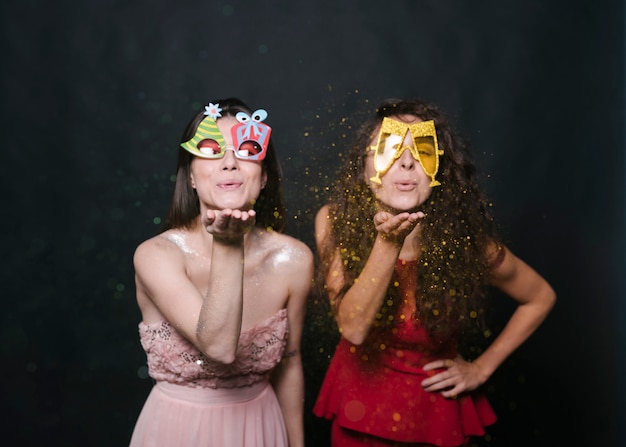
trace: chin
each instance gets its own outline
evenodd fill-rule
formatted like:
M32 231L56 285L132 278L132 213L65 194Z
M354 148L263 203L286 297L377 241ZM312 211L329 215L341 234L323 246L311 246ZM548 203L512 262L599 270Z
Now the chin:
M218 204L218 208L223 210L224 209L228 209L246 211L252 209L252 208L253 207L246 203L238 202L224 202L226 203L222 203Z
M421 206L423 205L423 201L418 203L415 202L409 203L404 202L400 203L386 203L380 202L380 208L383 210L388 211L394 214L397 214L405 212L411 213L415 212L420 211Z

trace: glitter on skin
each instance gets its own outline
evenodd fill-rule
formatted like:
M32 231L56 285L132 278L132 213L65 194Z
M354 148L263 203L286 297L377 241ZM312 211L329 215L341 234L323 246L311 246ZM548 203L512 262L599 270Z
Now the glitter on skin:
M280 268L282 264L289 263L296 261L301 254L301 252L297 250L292 250L287 247L282 247L280 250L275 252L271 257L269 261L273 264L274 268Z
M290 258L289 254L283 251L283 252L278 253L275 258L275 262L278 263L282 263L287 262L291 259Z
M189 248L186 242L185 237L181 234L172 232L168 234L163 235L162 237L172 242L178 247L185 253L195 255L199 255L199 253Z

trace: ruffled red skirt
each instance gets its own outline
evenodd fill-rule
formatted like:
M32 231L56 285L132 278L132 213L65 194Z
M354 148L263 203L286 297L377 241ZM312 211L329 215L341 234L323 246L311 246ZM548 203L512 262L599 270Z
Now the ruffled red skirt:
M496 422L496 416L484 395L479 392L473 392L454 399L447 399L436 393L425 391L419 383L434 372L424 371L420 366L436 358L424 356L422 352L410 350L387 349L374 357L366 354L362 349L351 344L342 338L333 357L313 410L316 416L332 420L341 427L381 438L404 443L425 443L445 447L462 446L472 436L485 435L484 427ZM441 358L450 358L455 353L447 352Z

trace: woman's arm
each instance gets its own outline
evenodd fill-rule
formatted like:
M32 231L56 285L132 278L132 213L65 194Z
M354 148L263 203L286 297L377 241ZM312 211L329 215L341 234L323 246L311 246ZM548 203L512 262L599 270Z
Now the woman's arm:
M493 285L518 302L517 308L502 331L489 347L473 362L478 365L484 378L490 377L499 365L533 333L544 320L555 304L556 294L547 281L528 265L501 245L501 250L505 250L504 258L501 264L493 269Z
M503 246L491 251L496 258L498 250L505 250L503 261L493 268L493 285L515 300L518 305L505 327L488 348L476 359L471 364L460 358L434 361L424 366L425 371L441 368L447 369L423 381L422 384L427 391L441 391L445 397L453 397L464 391L471 391L485 382L509 355L513 353L523 342L527 340L544 320L554 305L556 298L555 292L546 280L533 269Z
M423 217L422 213L404 213L397 215L380 212L376 215L373 223L378 233L373 247L362 271L354 283L343 296L339 296L344 285L344 269L338 250L333 247L334 253L325 280L330 301L335 310L337 323L342 336L352 343L358 345L364 341L383 303L405 238L415 228L418 221ZM315 222L315 236L318 249L322 257L330 255L325 252L326 242L331 233L331 223L328 206L324 206L317 214Z
M141 308L142 299L149 300L168 321L186 338L210 359L227 364L234 360L241 328L241 322L243 295L243 270L244 266L243 243L243 235L254 218L254 214L227 211L220 214L213 213L211 219L202 222L213 235L209 276L206 295L202 293L191 281L186 270L185 256L175 244L163 238L154 238L140 245L135 252L134 261L136 276L138 299Z
M272 383L283 413L287 429L290 447L299 447L304 446L304 429L303 425L304 403L304 378L301 353L301 340L306 310L306 303L311 290L313 274L313 257L310 249L303 244L297 243L298 247L294 250L297 262L292 262L284 273L284 277L290 279L289 296L287 304L287 310L289 329L289 334L283 358L273 373L272 378Z

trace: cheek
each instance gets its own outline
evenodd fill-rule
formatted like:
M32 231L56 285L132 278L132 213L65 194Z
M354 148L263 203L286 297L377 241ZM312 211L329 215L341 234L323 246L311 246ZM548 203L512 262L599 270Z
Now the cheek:
M432 193L433 189L433 188L429 186L425 186L422 191L422 196L424 199L425 200L429 198ZM429 183L425 184L428 185L428 184Z
M209 160L194 158L189 167L190 177L194 178L198 181L202 176L206 176L206 173L211 166L208 162L214 160Z
M265 172L261 168L260 166L247 165L243 167L245 174L254 186L264 187L267 180L267 176ZM247 163L252 163L251 161Z
M376 171L375 171L373 158L372 156L368 156L365 161L364 168L364 174L363 172L365 182L370 184L370 179L376 175Z
M189 176L189 182L194 189L196 188L196 184L195 179L196 175L192 165L191 167L190 165Z

